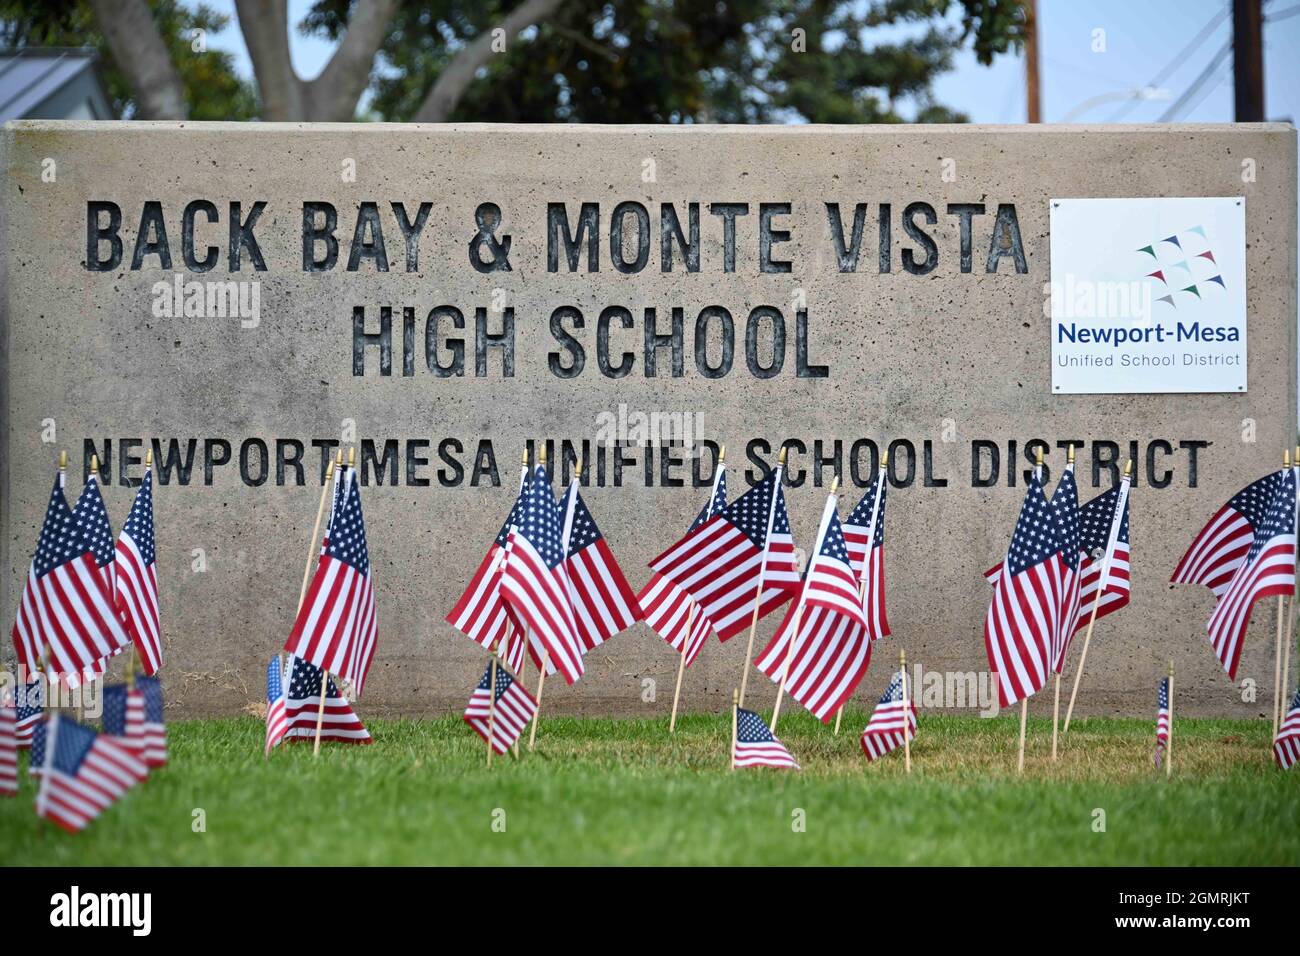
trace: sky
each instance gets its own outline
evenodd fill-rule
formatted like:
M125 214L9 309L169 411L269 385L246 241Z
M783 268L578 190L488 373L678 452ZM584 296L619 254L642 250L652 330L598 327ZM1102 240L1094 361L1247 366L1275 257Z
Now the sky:
M1155 122L1166 118L1183 122L1221 122L1233 120L1232 62L1231 49L1231 0L1039 0L1041 85L1043 115L1046 122ZM960 110L976 123L1020 123L1026 120L1024 63L1020 56L1004 55L985 68L968 49L957 57L954 70L937 80L933 91L939 103ZM1296 121L1300 109L1300 0L1265 0L1266 118ZM299 35L294 30L291 51L296 70L305 78L316 76L332 53L332 43ZM243 75L252 74L235 19L234 0L208 0L207 5L233 18L227 30L209 38L209 46L232 52ZM311 0L290 0L290 22L297 25L311 5ZM1134 91L1156 89L1155 99L1133 99ZM1218 58L1218 62L1198 86L1197 80Z

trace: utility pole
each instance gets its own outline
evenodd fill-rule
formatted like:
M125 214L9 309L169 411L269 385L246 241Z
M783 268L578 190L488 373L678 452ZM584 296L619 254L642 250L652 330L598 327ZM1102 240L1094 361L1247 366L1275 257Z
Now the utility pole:
M1027 122L1033 124L1041 123L1041 102L1039 64L1038 32L1036 0L1025 0L1024 6L1025 22L1025 43L1024 47L1026 70L1027 98Z
M1233 37L1235 120L1239 122L1262 122L1265 118L1261 0L1233 0Z

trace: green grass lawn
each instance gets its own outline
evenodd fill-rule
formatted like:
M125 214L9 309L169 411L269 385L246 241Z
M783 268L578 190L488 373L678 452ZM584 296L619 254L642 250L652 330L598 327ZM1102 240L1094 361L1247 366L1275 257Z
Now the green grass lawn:
M1176 726L1174 779L1152 770L1153 721L1096 718L1074 723L1055 765L1050 760L1050 722L1031 719L1026 773L1015 775L1016 719L923 715L909 778L900 752L872 765L864 760L855 738L867 715L848 711L839 737L803 713L783 715L779 734L804 767L803 773L767 770L728 771L729 716L686 716L670 738L666 720L544 719L535 752L485 765L485 745L458 719L373 721L374 746L325 745L318 760L301 744L261 757L262 723L252 718L171 723L171 763L79 835L68 835L34 816L35 781L24 775L19 798L0 801L0 840L8 864L938 864L1060 864L1111 865L1300 864L1300 773L1280 773L1271 762L1268 727L1264 721L1180 720ZM193 832L195 808L206 815L206 832ZM1094 832L1097 811L1104 811L1105 832Z

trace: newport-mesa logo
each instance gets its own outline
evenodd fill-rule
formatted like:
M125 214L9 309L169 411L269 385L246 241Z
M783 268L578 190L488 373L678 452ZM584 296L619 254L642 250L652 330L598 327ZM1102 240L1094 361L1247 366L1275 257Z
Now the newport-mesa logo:
M139 893L83 892L74 884L68 893L56 893L51 898L50 926L75 928L120 927L130 928L134 936L148 936L151 930L151 893Z
M1197 224L1182 232L1177 232L1154 241L1136 250L1143 263L1143 268L1153 268L1143 276L1160 284L1156 301L1177 309L1179 298L1202 300L1206 294L1217 289L1227 289L1205 227Z

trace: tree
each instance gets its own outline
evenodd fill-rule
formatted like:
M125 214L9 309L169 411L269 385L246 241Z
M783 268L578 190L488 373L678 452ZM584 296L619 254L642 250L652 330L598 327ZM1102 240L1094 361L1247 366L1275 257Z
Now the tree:
M844 122L959 121L965 118L934 102L931 85L968 41L983 64L1023 43L1024 10L1016 0L580 0L317 0L298 29L338 42L320 77L303 81L290 64L287 0L236 0L239 23L254 68L260 119L289 120L352 120L365 93L369 114L393 121L644 122ZM191 83L192 59L175 41L184 36L184 11L172 0L62 0L37 5L0 0L0 9L17 8L28 21L42 18L35 10L63 9L69 22L99 25L88 40L107 47L143 118L210 118L213 109ZM877 42L881 27L893 28L890 42ZM202 5L190 18L215 19Z
M158 42L148 63L128 61L124 71L101 29L90 3L79 0L45 0L36 3L17 0L0 0L0 42L5 48L94 46L101 54L100 75L117 116L147 118L187 117L198 120L249 120L258 114L257 88L237 76L231 55L213 50L198 54L193 47L204 37L226 29L229 19L202 5L193 9L173 0L158 0L149 5L150 28ZM156 84L147 74L155 70L162 74Z

